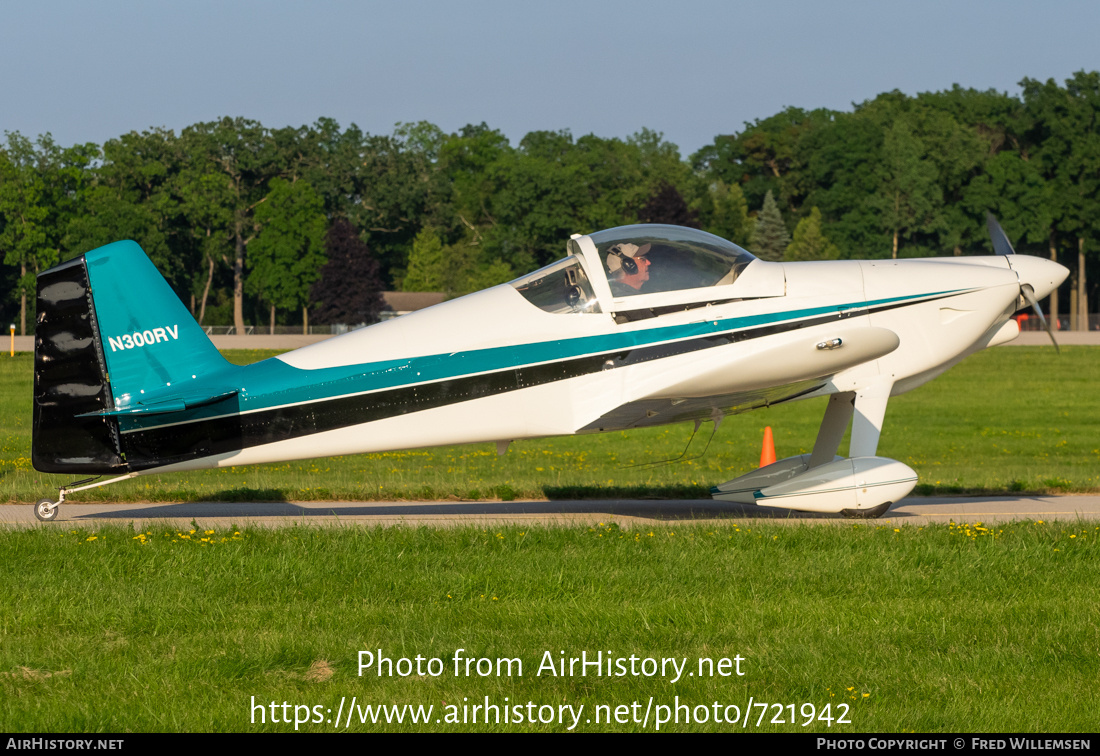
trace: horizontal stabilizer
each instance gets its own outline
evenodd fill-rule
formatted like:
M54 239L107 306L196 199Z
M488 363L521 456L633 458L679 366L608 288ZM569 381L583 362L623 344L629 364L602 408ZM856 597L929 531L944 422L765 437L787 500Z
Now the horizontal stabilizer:
M166 414L183 411L212 404L236 396L239 392L235 389L219 393L211 394L190 394L141 402L133 406L114 410L86 413L76 417L95 416L102 416L125 417L143 415Z

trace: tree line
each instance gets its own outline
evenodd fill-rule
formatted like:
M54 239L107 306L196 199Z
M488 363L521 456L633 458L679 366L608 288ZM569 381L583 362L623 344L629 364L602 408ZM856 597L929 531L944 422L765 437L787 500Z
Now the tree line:
M1061 293L1069 295L1071 327L1087 327L1088 301L1095 301L1100 220L1100 73L1081 71L1063 83L1023 79L1020 96L961 88L912 96L890 91L845 111L788 109L722 136L687 158L661 135L646 129L626 139L532 131L516 144L482 122L448 134L431 123L399 124L391 135L372 135L323 117L311 126L271 129L243 117L124 135L101 144L58 145L47 133L33 140L11 131L0 146L0 288L7 293L0 310L25 332L34 307L34 275L52 265L121 238L138 241L200 323L330 323L371 322L379 316L382 289L446 291L454 296L502 282L561 257L568 235L637 222L675 223L706 229L771 260L904 257L991 253L983 218L994 212L1020 251L1051 256L1074 271ZM1060 311L1056 291L1050 309Z

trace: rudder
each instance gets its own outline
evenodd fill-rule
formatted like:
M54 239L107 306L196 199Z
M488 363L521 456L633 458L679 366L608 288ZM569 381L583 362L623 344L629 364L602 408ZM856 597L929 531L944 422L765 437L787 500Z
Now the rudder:
M64 473L124 473L127 468L121 452L117 420L91 414L112 408L113 401L103 354L97 334L95 314L84 258L80 257L45 271L38 276L33 409L32 464L38 471Z

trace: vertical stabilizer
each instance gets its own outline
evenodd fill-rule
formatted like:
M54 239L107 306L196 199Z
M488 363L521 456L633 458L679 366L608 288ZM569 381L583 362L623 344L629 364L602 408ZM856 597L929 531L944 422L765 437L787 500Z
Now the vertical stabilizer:
M88 272L102 347L115 400L126 404L126 394L136 398L142 391L155 391L226 369L228 365L208 337L137 244L131 241L121 241L93 250L84 256Z

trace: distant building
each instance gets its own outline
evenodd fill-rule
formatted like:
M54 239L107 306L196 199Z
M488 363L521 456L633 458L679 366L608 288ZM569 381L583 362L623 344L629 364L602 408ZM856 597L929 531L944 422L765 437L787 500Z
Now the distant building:
M429 307L443 302L446 295L441 292L405 292L385 291L383 295L384 305L379 319L386 320Z

